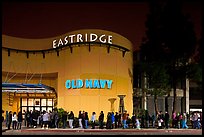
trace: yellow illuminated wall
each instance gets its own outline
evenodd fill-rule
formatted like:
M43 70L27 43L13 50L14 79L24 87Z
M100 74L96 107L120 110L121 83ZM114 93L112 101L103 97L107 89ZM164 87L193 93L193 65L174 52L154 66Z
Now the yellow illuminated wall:
M52 40L62 38L67 35L81 33L81 34L90 33L112 35L112 40L113 44L119 45L124 47L130 50L129 52L126 52L123 58L121 50L110 48L109 54L107 51L107 47L96 45L91 45L91 49L89 52L89 47L84 45L73 47L72 54L69 48L64 49L59 52L59 56L54 52L46 53L44 59L42 53L30 53L27 59L26 53L16 52L11 52L8 58L8 52L2 49L2 72L11 72L26 73L26 69L28 65L32 69L32 73L58 73L58 77L50 82L48 81L44 83L55 88L57 92L58 96L58 108L63 108L68 111L73 111L76 117L80 109L88 112L89 116L91 116L92 112L95 111L98 119L100 111L104 111L105 115L111 110L111 103L107 100L111 98L116 98L114 105L114 112L118 111L119 107L119 97L116 95L127 95L124 99L125 107L125 111L126 109L131 116L133 109L133 99L132 95L133 91L132 74L133 61L132 60L132 45L130 41L122 36L118 34L109 31L94 29L85 29L71 32L57 37L46 39L21 39L3 35L2 38L3 45L6 47L11 47L13 43L17 49L19 43L24 45L25 49L35 49L35 47L43 47L40 49L47 49L52 48ZM65 82L69 79L104 79L113 80L112 87L111 89L87 89L83 88L79 89L66 89ZM15 69L8 70L9 64L13 65ZM1 81L4 81L5 76L3 76ZM18 80L14 77L12 81ZM3 101L4 109L6 107ZM35 83L34 81L31 82Z

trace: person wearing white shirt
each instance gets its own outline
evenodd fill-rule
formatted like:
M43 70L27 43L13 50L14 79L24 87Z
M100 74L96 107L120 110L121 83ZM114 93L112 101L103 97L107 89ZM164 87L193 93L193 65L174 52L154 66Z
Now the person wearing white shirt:
M95 129L95 126L96 114L97 113L93 112L91 117L92 129Z
M15 130L17 129L17 116L16 112L14 112L12 118L12 129Z

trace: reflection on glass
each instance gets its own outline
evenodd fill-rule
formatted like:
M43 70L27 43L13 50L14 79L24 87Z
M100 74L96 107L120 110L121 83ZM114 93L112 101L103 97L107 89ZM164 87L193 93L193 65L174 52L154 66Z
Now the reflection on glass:
M31 109L33 112L33 107L28 107L29 112Z
M34 104L34 99L28 99L28 106L33 106Z
M24 98L22 100L22 106L27 106L27 100L28 99Z
M24 109L26 113L27 111L27 107L22 107L22 113L24 113Z
M46 99L41 99L41 106L46 106Z
M35 107L35 110L40 111L40 107Z
M48 112L51 111L52 113L53 108L52 107L48 107Z
M52 99L48 99L48 106L52 106Z
M45 111L46 111L46 107L42 107L42 112Z

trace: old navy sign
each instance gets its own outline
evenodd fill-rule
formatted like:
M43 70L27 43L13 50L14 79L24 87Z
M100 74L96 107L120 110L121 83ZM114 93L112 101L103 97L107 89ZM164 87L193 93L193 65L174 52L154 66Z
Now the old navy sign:
M75 80L67 80L65 83L65 87L68 89L79 89L85 87L83 88L92 89L103 89L108 88L106 89L111 89L112 85L112 82L114 81L110 80L94 79L86 79L84 80L79 79Z

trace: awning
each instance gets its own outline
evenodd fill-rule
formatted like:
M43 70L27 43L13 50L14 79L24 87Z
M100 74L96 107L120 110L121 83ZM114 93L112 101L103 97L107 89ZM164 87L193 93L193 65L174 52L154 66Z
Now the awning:
M56 93L54 88L43 84L35 84L19 83L2 83L2 92L8 92L23 93Z

